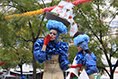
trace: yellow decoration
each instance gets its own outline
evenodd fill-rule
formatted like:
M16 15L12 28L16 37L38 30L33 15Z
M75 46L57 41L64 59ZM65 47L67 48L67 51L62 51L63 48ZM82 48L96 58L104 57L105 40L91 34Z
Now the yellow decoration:
M10 19L14 17L18 17L27 16L31 16L41 14L44 12L44 9L39 9L39 10L27 12L20 14L15 14L6 16L5 19Z

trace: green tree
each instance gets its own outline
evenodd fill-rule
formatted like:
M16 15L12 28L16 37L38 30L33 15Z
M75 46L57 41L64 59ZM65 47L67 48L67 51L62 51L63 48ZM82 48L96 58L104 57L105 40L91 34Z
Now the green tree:
M41 4L36 0L29 0L31 1L23 0L6 0L8 1L1 0L1 4L0 4L2 11L1 9L0 15L2 18L0 20L0 34L1 32L0 39L1 37L0 43L2 44L1 49L0 49L3 54L1 54L1 60L7 62L7 60L11 61L16 60L13 62L18 62L14 64L12 63L14 65L13 67L17 65L18 64L22 71L22 64L25 63L32 62L33 64L33 79L36 79L36 62L33 55L33 48L34 42L35 42L37 38L42 37L46 32L44 17L45 19L45 14L37 15L33 16L13 17L9 20L4 18L5 16L15 14L19 14L24 13L30 11L38 10L42 8L50 6L55 4L57 2L53 2L49 4ZM9 67L8 66L7 67L8 63L4 65L8 68L11 67L13 65L10 65L11 63L11 62L9 62ZM7 51L12 53L14 53L9 55L10 54L5 52ZM6 55L6 58L6 59L2 56ZM10 57L7 58L7 56L8 56ZM4 48L4 52L3 50Z
M13 58L18 62L14 64L16 67L17 63L22 69L22 64L25 63L30 62L28 61L35 63L33 64L34 70L34 74L33 79L36 79L36 65L35 65L36 63L34 59L32 53L33 55L33 44L38 37L40 33L40 30L43 29L39 26L45 26L41 24L41 20L40 17L42 16L39 16L35 17L37 16L25 17L21 17L17 18L15 17L10 20L5 20L3 14L3 12L6 16L7 14L22 13L30 10L34 10L40 8L37 2L37 5L31 5L36 3L36 1L35 0L25 1L27 0L22 0L16 1L18 0L14 0L10 1L12 0L5 1L3 0L2 5L3 9L1 13L1 17L3 17L0 22L1 22L0 32L1 32L0 38L1 38L2 49L4 49L4 50L3 54L4 52L6 56L6 58L5 60L4 54L0 57L4 57L1 59L4 59L6 63L8 59L9 60L8 62L10 63L5 64L4 68L5 66L10 67L12 66L10 65L14 63L12 62L11 62ZM14 9L16 10L11 10L9 11L4 8L7 6L11 7L10 8L10 9ZM6 53L6 51L9 52L13 53L12 54L8 53ZM12 5L10 4L11 2L12 4ZM10 51L11 49L13 51ZM8 50L9 48L10 50ZM8 12L5 12L6 11Z
M90 43L89 46L90 44L90 49L97 55L98 61L98 67L104 69L107 73L109 75L110 79L111 79L115 78L113 77L114 73L115 70L118 65L118 59L115 64L112 64L111 59L113 57L114 57L118 58L118 54L117 56L118 50L118 41L117 39L118 37L114 38L110 35L109 34L110 25L109 25L112 20L117 16L118 12L118 2L117 4L116 0L103 1L101 0L95 0L89 3L87 3L83 5L79 5L76 7L75 7L76 17L75 15L76 22L80 25L79 30L83 31L89 34L89 35L91 39ZM106 59L107 59L108 65L110 68L110 72L108 72L105 68L104 64L99 62L101 59L101 55L105 55ZM111 17L111 21L108 22L110 23L106 23L104 20L109 17L110 19ZM116 10L114 13L113 10L110 10L111 7L116 9ZM115 50L114 50L113 46L114 44L116 45ZM106 7L108 8L105 8Z
M10 0L4 1L6 0L1 0L0 2L1 2L0 6L3 8L1 12L0 11L0 16L3 18L0 18L0 39L1 37L0 43L2 44L1 47L2 47L0 52L6 51L8 50L8 48L14 52L21 53L22 51L23 55L25 55L24 52L31 52L33 60L32 59L34 69L33 73L36 73L36 61L34 60L33 53L33 45L37 38L42 36L42 35L46 33L45 23L44 18L45 18L45 14L38 15L34 16L14 17L12 19L8 20L4 19L4 15L17 14L23 13L25 12L32 11L51 6L58 4L58 1L54 1L52 0L52 2L47 4L41 4L35 0L29 0L31 1L23 0ZM74 18L79 25L80 25L79 30L83 31L89 34L91 39L91 41L89 45L91 50L97 55L98 60L101 60L101 56L103 53L106 57L110 68L110 74L106 69L106 71L110 77L110 79L113 79L113 75L116 68L118 64L118 59L116 63L112 69L111 57L118 57L117 52L118 52L116 48L115 52L112 46L112 45L116 44L117 47L118 45L118 43L117 38L114 38L114 39L110 37L106 38L107 35L108 37L109 29L109 25L104 22L103 19L109 16L112 18L113 18L118 14L117 11L114 13L108 9L103 10L101 7L108 5L103 1L101 0L95 0L93 1L85 4L81 4L74 8L75 14L75 18ZM107 8L114 7L118 10L118 3L116 3L116 0L110 0L110 6ZM70 55L71 62L74 57L73 53L76 52L76 48L72 46L73 47L70 47L69 51L71 55ZM9 59L7 59L5 60L12 60L12 58L11 56L17 55L16 58L22 60L22 55L20 55L20 56L16 54L12 55L10 53ZM98 66L104 68L105 70L103 63L102 65L102 61ZM36 79L36 74L34 74L32 79ZM5 54L0 54L1 56L0 56L2 61L4 58L1 57ZM68 41L72 38L67 38L66 41ZM108 45L109 43L111 46L110 48ZM25 49L23 48L27 48L28 50L28 51ZM16 49L17 45L19 45L18 48L17 47ZM6 52L5 53L8 57L7 53ZM8 6L7 7L7 8L4 7ZM26 60L25 63L27 60L26 58Z

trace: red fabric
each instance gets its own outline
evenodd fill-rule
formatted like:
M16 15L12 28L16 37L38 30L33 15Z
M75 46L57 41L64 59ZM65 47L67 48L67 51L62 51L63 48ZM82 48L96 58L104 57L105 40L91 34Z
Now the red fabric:
M71 65L70 68L73 68L82 67L82 64L79 64L75 65Z
M76 75L73 73L71 73L70 76L72 78Z
M50 35L47 35L44 39L44 45L47 45L49 42L51 38Z
M65 0L68 2L70 2L70 0Z
M87 2L92 1L90 0L76 0L71 3L75 5L76 5Z
M6 63L4 62L0 62L0 66L4 65Z
M51 7L44 8L44 12L49 12L57 6L53 6Z
M75 0L71 3L77 6L79 4L91 1L92 0ZM44 12L49 12L55 8L57 6L53 6L45 8L44 7ZM68 2L70 2L70 0L65 0Z

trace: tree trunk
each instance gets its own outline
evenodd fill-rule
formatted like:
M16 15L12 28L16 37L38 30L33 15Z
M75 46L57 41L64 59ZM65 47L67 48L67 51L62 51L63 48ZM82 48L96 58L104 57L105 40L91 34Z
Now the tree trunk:
M36 79L36 63L33 53L33 46L32 49L33 60L32 64L33 62L33 79Z
M36 79L36 62L34 58L34 55L33 57L33 79Z
M23 75L22 64L19 64L21 76L20 74L21 78Z
M113 75L115 74L111 73L110 78L110 79L114 79L114 76Z

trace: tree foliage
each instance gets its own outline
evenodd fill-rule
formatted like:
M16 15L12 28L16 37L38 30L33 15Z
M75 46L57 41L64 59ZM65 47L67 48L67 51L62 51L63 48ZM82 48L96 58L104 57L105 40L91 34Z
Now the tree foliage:
M9 20L6 20L4 17L8 15L16 14L20 14L25 12L32 11L51 6L56 5L60 2L52 0L52 2L47 4L44 3L43 0L42 1L43 4L40 3L36 0L1 0L0 3L1 10L0 11L0 56L0 60L3 61L4 61L9 64L8 67L6 63L6 68L9 67L14 67L18 64L21 63L31 62L35 63L32 53L33 53L33 45L37 38L40 37L41 37L46 34L47 30L45 27L46 22L45 19L45 13L43 14L33 16L15 17ZM105 0L107 1L99 0L95 0L88 3L81 4L75 7L74 8L75 18L74 16L75 21L79 24L79 31L82 31L86 33L90 36L90 41L89 46L91 50L92 51L96 54L98 62L98 66L104 68L104 64L100 61L103 54L106 56L108 64L110 68L110 73L108 73L111 79L113 78L113 72L115 71L116 67L118 64L118 59L117 61L114 67L115 68L112 68L113 64L111 62L111 57L115 57L118 58L118 40L117 42L118 37L114 38L109 33L110 26L109 25L111 21L118 15L118 5L117 0ZM69 50L70 56L69 54L70 59L71 63L77 51L75 47L74 46L70 46ZM69 42L72 38L69 37L69 35L63 36L63 34L60 38L64 39L65 41ZM104 22L105 19L109 17L112 20L108 22L109 23ZM113 11L109 8L115 8L115 11ZM34 68L35 68L36 68L36 64L33 64ZM116 47L112 47L115 45L116 45ZM34 72L36 72L35 69L34 70ZM32 78L35 79L36 77ZM11 62L12 60L12 64Z
M108 74L110 78L111 79L113 79L113 74L118 64L118 60L116 58L116 62L114 66L114 64L112 64L112 62L111 58L114 57L118 58L118 56L116 55L118 52L118 45L117 36L116 34L116 38L112 38L114 37L111 35L110 36L110 32L109 30L111 29L110 24L115 17L116 17L118 13L117 14L118 7L116 1L116 0L105 1L99 0L94 0L93 2L84 4L85 5L77 5L79 6L75 8L77 13L78 13L75 18L77 23L79 23L80 27L79 26L79 30L83 31L89 34L91 38L91 41L89 45L90 45L90 49L95 53L98 59L98 63L99 63L98 66L100 67L102 67L100 66L105 67L103 63L101 61L101 63L99 62L101 59L102 55L106 55L105 56L107 60L109 68L110 66L110 71L109 73L106 69L106 71ZM112 19L106 23L105 20L106 19L108 18ZM113 7L116 10L114 11L113 12ZM111 7L112 9L112 10L110 9ZM115 47L112 46L116 45L115 46ZM104 67L103 69L105 69Z

